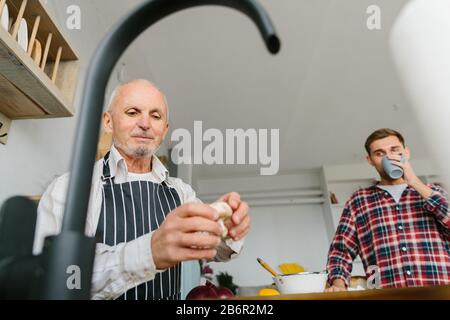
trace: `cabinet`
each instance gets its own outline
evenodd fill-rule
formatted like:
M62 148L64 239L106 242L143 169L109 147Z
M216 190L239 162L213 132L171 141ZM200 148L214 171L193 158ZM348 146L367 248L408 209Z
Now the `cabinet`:
M331 243L338 225L345 204L352 194L359 189L373 185L379 178L378 174L375 169L366 163L357 163L359 164L335 165L329 165L321 167L321 182L324 195L326 195L323 209L328 238ZM412 160L411 163L415 172L424 183L439 183L441 178L435 166L432 162L425 160ZM354 262L352 275L366 275L359 255ZM332 199L337 201L337 203L333 203ZM334 193L334 197L330 196Z
M40 0L0 0L0 13L10 22L0 25L0 111L3 127L0 131L0 135L8 134L3 129L10 127L10 120L63 117L72 116L75 112L72 104L76 88L79 66L79 59L45 9ZM0 142L6 143L7 135Z

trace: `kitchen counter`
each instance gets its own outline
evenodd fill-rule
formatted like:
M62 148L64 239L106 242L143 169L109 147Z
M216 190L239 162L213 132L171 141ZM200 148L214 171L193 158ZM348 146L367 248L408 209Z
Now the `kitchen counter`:
M357 291L352 291L332 293L319 293L299 294L283 295L260 297L262 296L250 297L238 297L232 300L450 300L450 285L444 286L424 287L410 288L384 289Z

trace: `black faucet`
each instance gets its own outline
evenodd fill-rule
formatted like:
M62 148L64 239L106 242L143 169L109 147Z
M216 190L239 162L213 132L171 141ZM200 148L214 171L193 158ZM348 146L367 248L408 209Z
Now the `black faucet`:
M274 54L280 50L280 41L266 12L255 0L150 0L141 5L117 23L100 44L90 64L86 77L84 92L72 155L71 166L71 173L61 233L56 236L47 238L42 255L36 257L31 255L32 242L34 231L36 212L36 206L25 198L19 197L8 200L0 211L0 232L4 231L3 236L0 234L0 298L67 299L89 299L95 250L95 239L85 236L85 229L92 176L105 91L110 75L123 52L138 36L156 22L169 15L190 7L206 5L219 5L233 8L247 15L257 26L269 51ZM20 223L14 215L19 216L23 219L29 219L26 242L14 233L15 229L20 229ZM72 266L77 266L80 278L79 286L71 289L67 285L70 274L68 270ZM22 243L21 251L15 254L14 245L18 241ZM8 227L2 225L2 220L10 222ZM16 215L19 210L22 215Z

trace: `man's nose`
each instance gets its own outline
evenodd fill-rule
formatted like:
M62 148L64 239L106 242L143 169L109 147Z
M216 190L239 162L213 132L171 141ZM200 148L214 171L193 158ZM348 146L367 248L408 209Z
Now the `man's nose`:
M141 116L143 117L140 117L137 123L137 124L141 129L146 130L150 129L151 128L151 124L150 117L146 116Z

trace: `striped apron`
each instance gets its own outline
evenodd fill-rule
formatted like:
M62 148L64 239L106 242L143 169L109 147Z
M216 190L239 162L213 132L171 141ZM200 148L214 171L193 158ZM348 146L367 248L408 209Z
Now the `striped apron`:
M102 208L96 233L97 243L103 243L109 246L115 246L121 243L131 241L151 232L159 227L168 213L180 205L180 197L174 188L169 188L165 182L161 184L144 181L127 182L122 184L114 184L114 177L110 176L109 153L104 157L103 170L103 194ZM156 274L154 280L144 283L127 291L117 300L150 300L154 299L177 300L181 299L181 263L163 272Z

